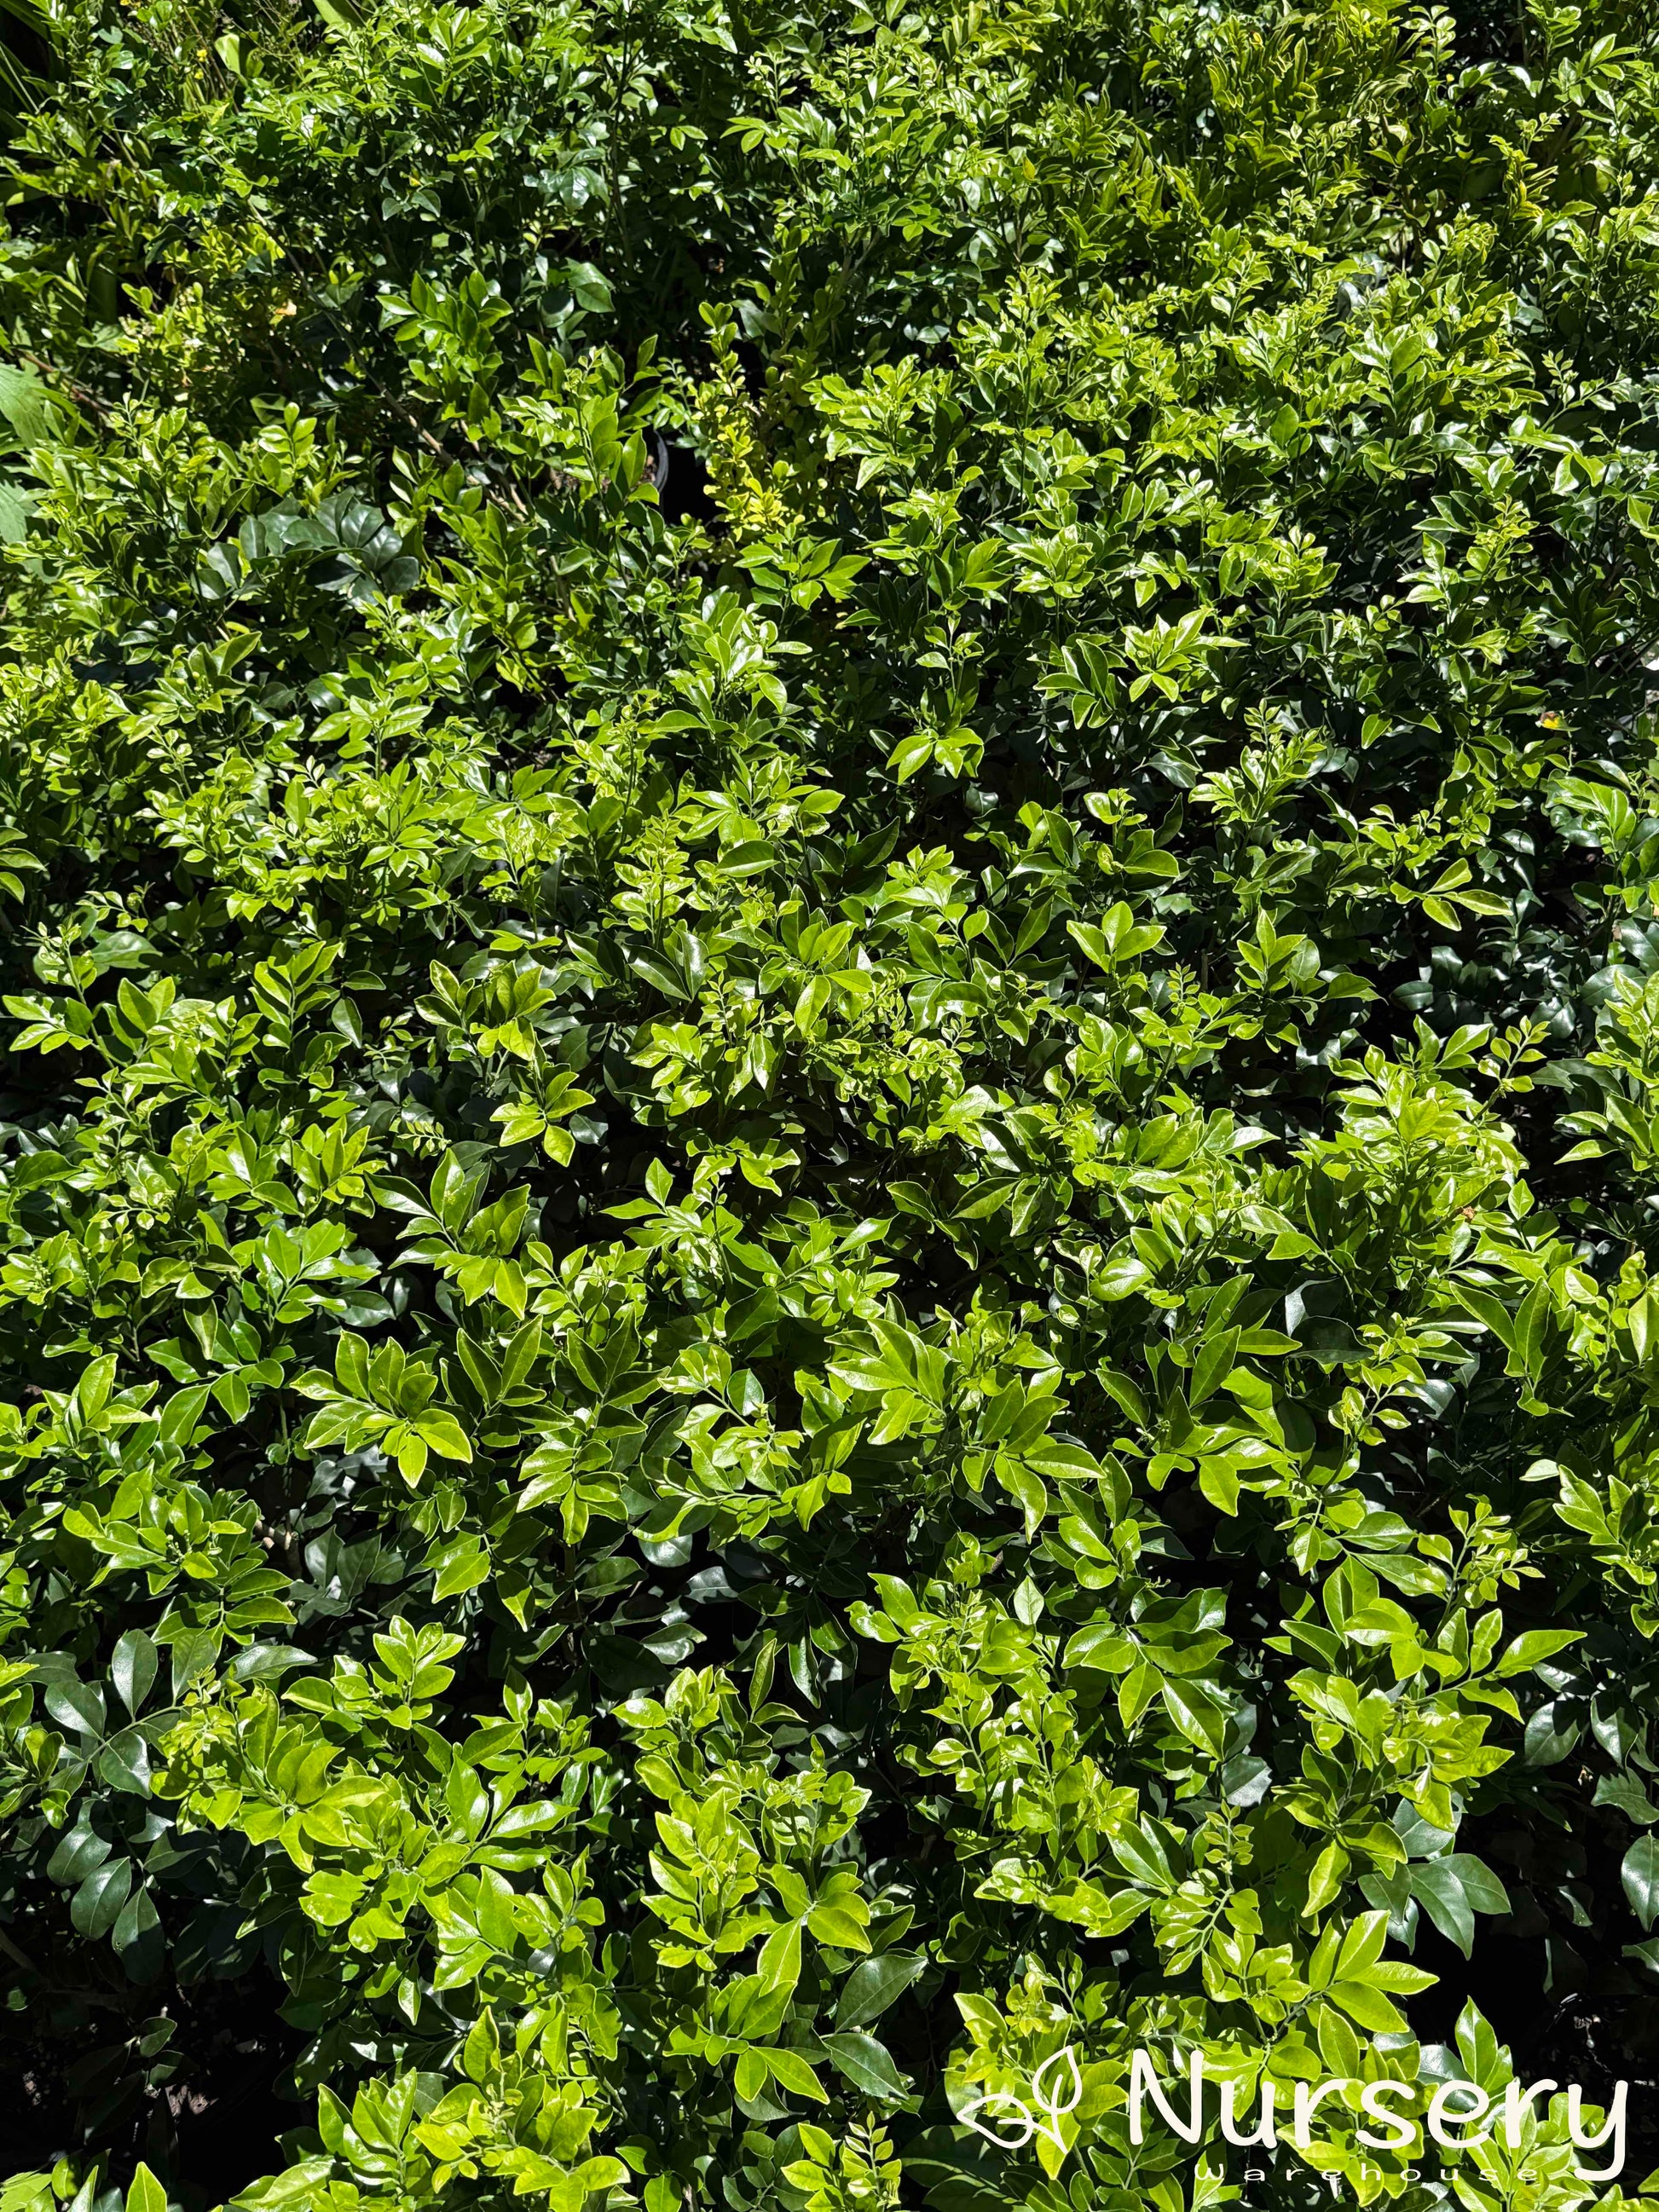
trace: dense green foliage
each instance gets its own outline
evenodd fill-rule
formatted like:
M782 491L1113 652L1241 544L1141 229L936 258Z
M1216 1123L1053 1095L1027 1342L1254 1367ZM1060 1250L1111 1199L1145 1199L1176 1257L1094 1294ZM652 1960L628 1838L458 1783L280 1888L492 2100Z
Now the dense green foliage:
M1647 659L1659 636L1659 64L1641 0L1449 14L1375 0L895 0L341 1L112 0L55 18L58 71L11 152L0 377L0 945L9 1055L0 1154L0 1954L8 2212L240 2201L283 2212L544 2202L556 2212L971 2212L1370 2203L1556 2212L1581 2197L1561 2100L1520 2144L1408 2159L1364 2147L1351 2101L1246 2185L1249 2152L1127 2133L1129 2051L1234 2079L1508 2077L1648 2078L1659 2040L1659 760ZM1069 2046L1083 2080L1060 2142L999 2151L955 2116Z

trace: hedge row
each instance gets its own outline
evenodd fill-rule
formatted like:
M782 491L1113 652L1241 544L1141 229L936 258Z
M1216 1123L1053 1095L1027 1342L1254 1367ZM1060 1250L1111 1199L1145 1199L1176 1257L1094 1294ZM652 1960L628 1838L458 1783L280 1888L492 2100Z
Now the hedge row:
M0 272L0 954L9 1055L0 1108L0 1942L9 2211L424 2212L532 2198L557 2212L1200 2212L1229 2202L1560 2212L1585 2197L1564 2097L1474 2149L1368 2143L1361 2083L1636 2085L1620 2200L1659 2153L1641 2098L1659 2039L1659 21L1642 0L1451 13L1381 0L65 0L53 77L14 144ZM1258 2094L1344 2075L1304 2155L1129 2130L1132 2053ZM1079 2093L1048 2136L966 2124L1064 2076Z

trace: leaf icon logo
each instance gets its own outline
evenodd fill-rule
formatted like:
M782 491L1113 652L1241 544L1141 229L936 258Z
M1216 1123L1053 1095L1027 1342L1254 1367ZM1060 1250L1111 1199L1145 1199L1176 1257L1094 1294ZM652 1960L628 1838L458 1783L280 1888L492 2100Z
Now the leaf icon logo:
M1057 2124L1060 2118L1072 2112L1081 2100L1083 2087L1080 2072L1073 2050L1068 2045L1043 2063L1032 2077L1031 2097L1046 2117L1036 2129L1063 2151L1066 2147Z
M986 2139L1006 2151L1018 2151L1040 2133L1063 2152L1067 2147L1057 2123L1076 2108L1083 2094L1081 2074L1074 2054L1069 2045L1043 2062L1032 2077L1030 2104L1007 2091L994 2091L963 2108L957 2118ZM994 2124L987 2126L976 2115L992 2112ZM1018 2135L997 2130L1022 2130Z

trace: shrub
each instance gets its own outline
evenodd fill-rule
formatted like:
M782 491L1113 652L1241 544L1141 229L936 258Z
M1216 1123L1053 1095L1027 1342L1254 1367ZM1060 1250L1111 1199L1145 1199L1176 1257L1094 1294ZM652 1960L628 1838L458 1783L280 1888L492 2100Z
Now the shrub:
M1131 2053L1173 2081L1194 2053L1254 2111L1259 2081L1578 2080L1597 2102L1653 2064L1659 1401L1659 787L1651 697L1659 458L1659 90L1650 18L1620 0L1465 17L1377 0L572 0L135 5L57 18L59 72L16 143L3 270L4 1168L0 1925L14 2211L462 2205L943 2212L1390 2201L1557 2211L1583 2197L1560 2100L1510 2149L1381 2151L1339 2100L1305 2157L1128 2133ZM1052 2136L997 2148L960 2117L1070 2051L1079 2094Z

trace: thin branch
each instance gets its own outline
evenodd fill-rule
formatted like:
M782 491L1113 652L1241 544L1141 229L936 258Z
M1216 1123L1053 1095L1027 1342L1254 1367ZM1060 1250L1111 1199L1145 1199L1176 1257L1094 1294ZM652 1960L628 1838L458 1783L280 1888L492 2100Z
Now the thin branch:
M39 1975L40 1970L35 1962L14 1942L5 1932L3 1927L0 1927L0 1948L28 1972Z

